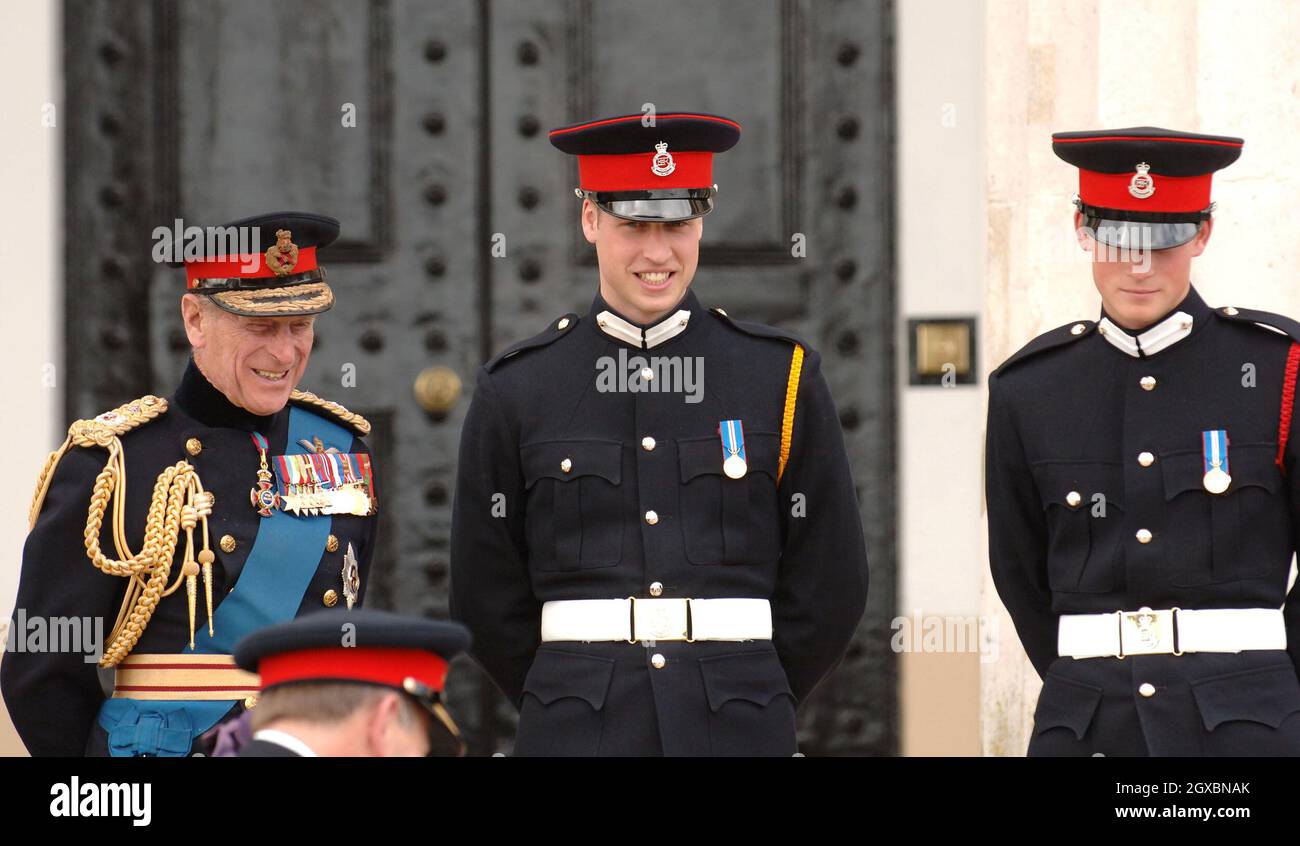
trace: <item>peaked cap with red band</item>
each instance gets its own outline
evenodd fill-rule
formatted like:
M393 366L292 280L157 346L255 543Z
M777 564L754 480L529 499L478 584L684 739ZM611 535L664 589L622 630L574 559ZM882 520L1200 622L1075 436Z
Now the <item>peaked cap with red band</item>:
M232 313L247 316L291 316L321 313L333 307L334 295L325 278L325 270L318 262L317 251L338 239L340 224L334 217L300 212L276 212L249 217L208 229L209 246L220 250L173 264L186 267L187 292L207 295L215 304ZM221 237L213 238L212 232L220 233Z
M1079 168L1078 207L1099 241L1115 246L1165 249L1186 243L1196 236L1201 222L1209 218L1212 211L1211 186L1213 173L1238 160L1244 141L1239 138L1189 133L1155 127L1135 127L1123 129L1056 133L1052 136L1055 155Z
M432 713L449 737L459 744L459 731L440 702L450 659L467 649L471 639L468 631L462 624L367 609L339 610L317 612L252 632L237 644L233 655L238 667L260 675L260 686L263 691L290 684L320 682L351 682L395 689L411 696Z
M579 197L589 197L606 212L625 219L661 222L688 220L711 212L716 189L712 171L713 155L731 149L739 139L741 129L736 120L704 113L663 111L653 115L639 114L598 119L552 130L549 134L550 142L560 150L578 157L579 187L575 191Z

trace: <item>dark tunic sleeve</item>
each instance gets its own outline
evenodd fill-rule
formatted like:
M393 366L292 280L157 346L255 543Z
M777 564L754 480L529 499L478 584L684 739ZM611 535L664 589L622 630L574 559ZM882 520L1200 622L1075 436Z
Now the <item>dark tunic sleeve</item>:
M469 628L473 637L472 656L511 701L518 704L527 674L540 640L541 603L535 597L530 580L524 529L525 488L519 461L518 436L512 429L487 369L481 369L472 403L463 426L453 510L451 550L451 613Z
M787 529L772 604L775 646L797 701L803 701L841 659L865 609L868 585L868 566L856 494L838 417L816 353L809 350L800 379L790 454L779 489ZM802 495L801 516L796 516L796 494Z
M1297 398L1293 397L1292 416L1283 461L1283 469L1285 473L1285 488L1288 496L1291 515L1292 539L1293 550L1300 549L1300 459L1300 411L1294 404ZM1300 577L1288 592L1284 610L1284 616L1287 640L1287 648L1293 662L1300 673Z
M1037 672L1042 677L1057 655L1058 617L1052 610L1052 599L1046 576L1047 527L1035 484L1003 385L998 376L990 377L986 445L985 480L989 538L989 558L995 587Z
M100 627L98 634L106 639L116 619L125 590L126 580L98 572L87 557L84 541L88 507L96 476L102 470L107 453L99 449L73 448L58 462L39 517L25 543L13 627L25 618L29 634L38 618L46 631L45 650L60 644L62 651L9 650L0 662L0 689L14 724L31 756L84 756L95 717L104 698L97 671L97 657L49 640L51 623L91 617ZM105 517L101 543L111 556L111 509ZM24 634L15 630L12 638Z

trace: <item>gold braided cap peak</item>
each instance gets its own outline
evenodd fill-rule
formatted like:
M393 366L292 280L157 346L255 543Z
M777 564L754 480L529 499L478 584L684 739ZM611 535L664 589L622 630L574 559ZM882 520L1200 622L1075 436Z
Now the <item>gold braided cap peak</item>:
M308 391L294 389L290 396L290 401L325 411L331 416L345 424L358 434L364 436L369 434L371 430L371 424L362 416L350 411L337 402L326 400Z
M77 420L70 425L68 435L72 444L78 446L107 446L112 439L162 416L168 409L167 399L152 395L146 395L90 419Z

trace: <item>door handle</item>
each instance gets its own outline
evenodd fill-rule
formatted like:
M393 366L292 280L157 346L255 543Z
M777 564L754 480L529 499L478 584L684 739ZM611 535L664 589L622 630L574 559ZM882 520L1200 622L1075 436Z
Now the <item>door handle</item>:
M413 394L420 407L430 414L441 417L446 415L455 407L462 390L462 384L458 375L450 368L439 365L426 368L417 377L413 386Z

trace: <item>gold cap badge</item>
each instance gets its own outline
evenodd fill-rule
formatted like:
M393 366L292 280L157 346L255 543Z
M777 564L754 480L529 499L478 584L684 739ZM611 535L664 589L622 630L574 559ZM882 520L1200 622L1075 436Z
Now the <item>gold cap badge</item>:
M265 259L268 266L276 276L284 276L290 274L297 263L299 250L298 246L292 242L292 235L291 230L281 229L276 232L277 242L268 248L265 254Z

